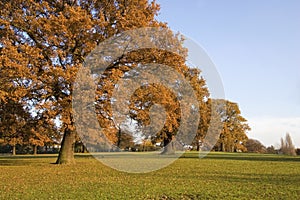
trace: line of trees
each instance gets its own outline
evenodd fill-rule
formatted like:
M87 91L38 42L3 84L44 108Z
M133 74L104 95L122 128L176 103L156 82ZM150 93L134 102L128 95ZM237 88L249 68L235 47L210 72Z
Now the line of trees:
M109 38L128 30L144 27L153 27L168 30L166 23L158 22L155 17L158 13L159 6L155 1L141 0L137 1L129 0L103 0L99 1L89 0L65 0L53 1L18 0L0 2L0 104L0 141L9 144L14 148L18 144L29 144L34 147L61 142L61 147L56 164L74 163L74 144L81 139L77 136L72 107L73 86L78 70L83 66L84 58L99 44ZM197 101L183 105L190 109L188 118L194 118L193 113L198 112L200 116L198 132L194 137L194 143L198 150L208 144L201 143L205 137L212 118L219 115L223 125L221 134L215 149L221 151L245 151L244 145L247 139L246 132L250 129L245 118L242 117L237 104L226 100L214 100L209 98L209 92L199 70L186 65L186 49L183 48L181 39L170 30L164 33L168 40L160 41L152 41L160 44L162 49L175 49L178 54L156 49L142 49L123 54L111 63L101 76L97 86L95 101L97 116L105 135L111 143L121 147L122 143L122 136L125 132L121 124L116 122L112 113L111 102L114 89L118 86L118 81L141 64L150 63L172 66L191 86L195 92ZM165 148L165 153L172 153L174 150L170 144L174 138L182 120L179 102L176 94L160 84L149 84L141 87L134 92L128 105L130 109L127 118L135 121L138 128L149 124L149 117L151 108L155 103L163 106L166 112L166 120L164 126L153 138L153 142L161 142ZM227 105L223 108L213 112L210 106L213 101ZM96 141L93 145L97 145L96 137L88 139ZM188 97L190 94L181 94ZM179 84L179 88L184 86Z
M264 146L261 142L255 139L248 139L246 143L245 144L246 149L247 147L247 152L254 153L262 153L277 154L292 155L290 156L300 155L300 153L299 149L296 149L292 141L292 139L289 133L286 133L285 137L280 139L280 147L276 148L272 145L268 147Z
M31 146L33 154L37 154L38 147L48 146L52 146L59 143L61 136L59 130L53 120L46 116L44 112L39 112L31 113L27 107L27 102L20 99L19 98L18 102L12 100L13 97L9 95L10 96L6 96L4 101L1 101L0 118L0 142L2 146L10 145L12 154L15 155L17 146Z

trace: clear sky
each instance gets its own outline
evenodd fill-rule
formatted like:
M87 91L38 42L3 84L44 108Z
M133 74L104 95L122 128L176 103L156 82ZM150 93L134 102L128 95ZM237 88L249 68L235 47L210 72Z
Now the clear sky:
M168 23L171 28L193 39L205 49L215 64L222 78L226 99L238 103L243 115L248 121L252 129L247 136L258 139L267 146L272 145L279 147L280 138L289 132L296 146L300 148L300 0L177 0L156 0L161 6L160 14L157 18Z

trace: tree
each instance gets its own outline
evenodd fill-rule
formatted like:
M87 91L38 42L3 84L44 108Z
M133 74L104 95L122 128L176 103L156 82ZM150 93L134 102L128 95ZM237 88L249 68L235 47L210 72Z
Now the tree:
M4 30L8 23L2 17L2 12L9 12L6 10L1 10L0 29L0 90L0 138L4 141L2 142L12 146L12 152L14 156L16 153L16 144L23 144L24 128L26 124L26 120L30 115L28 111L25 107L25 103L26 97L29 91L29 82L27 78L30 76L30 70L26 66L28 59L25 55L22 55L21 50L16 47L13 42L18 43L18 41L11 41L9 37L11 32ZM2 5L1 1L0 5Z
M194 73L195 69L190 69L186 66L185 61L186 50L181 46L181 41L169 30L163 29L165 38L160 38L155 32L149 37L150 41L160 44L160 47L167 49L173 48L174 52L148 48L142 48L143 42L129 35L122 41L118 41L116 47L117 51L125 52L115 58L115 55L105 56L112 60L110 64L106 69L104 73L100 75L94 72L92 77L99 77L96 93L96 112L98 115L98 119L105 135L112 142L118 147L123 128L129 120L136 122L137 128L144 136L144 138L148 138L149 134L155 132L157 140L162 140L164 145L164 153L174 153L174 149L172 143L176 141L174 135L178 136L177 132L184 133L178 130L181 124L187 127L187 123L182 123L184 118L195 118L190 111L197 111L200 104L208 94L204 79L199 77L200 72ZM141 79L146 80L138 88L132 87L130 80L135 79L135 74L142 74L146 77ZM194 97L189 91L185 91L186 82L181 82L179 78L186 79L196 92L196 96L193 101L187 101L187 97ZM89 57L88 64L92 66L99 66L99 58L104 55L97 56L97 52L93 52ZM153 120L161 117L159 111L166 112L165 122L161 128L156 132L156 127L160 127L163 120ZM89 106L84 99L79 99L76 106L83 108ZM152 83L151 81L157 79L166 79L167 76L167 87L159 83ZM94 138L94 134L84 135L86 141L97 142ZM146 65L152 64L157 64L150 72L154 72L155 76L147 71ZM86 119L82 124L89 127L96 126ZM81 83L83 88L91 88L86 80ZM114 91L120 91L119 98L113 97ZM154 111L153 107L159 103L161 109ZM171 66L167 73L163 70L165 65ZM138 49L135 47L142 47L137 50L126 52L127 49ZM89 98L94 98L88 95L83 95L81 90L81 96ZM171 91L172 86L177 87L176 91ZM109 50L114 52L114 48L112 45ZM122 33L117 37L122 39ZM131 39L136 43L130 44ZM130 94L129 98L123 98ZM79 113L85 113L82 109ZM181 116L183 113L188 116ZM183 142L178 139L176 142ZM182 103L184 97L186 101ZM167 38L172 41L166 41ZM97 70L91 69L92 72ZM174 71L178 76L174 75ZM124 109L129 107L129 110ZM149 128L145 129L146 125ZM183 106L184 113L181 106Z
M253 139L248 139L246 143L245 144L246 149L247 147L247 152L254 153L266 153L266 148L260 141Z
M300 155L300 148L297 148L296 150L296 154L299 155Z
M23 69L22 73L28 71L25 80L29 86L31 92L27 97L33 101L31 106L42 110L45 109L50 118L55 119L59 118L62 124L61 129L63 136L61 147L57 163L74 163L73 151L75 138L75 129L71 103L73 90L72 89L77 70L81 67L85 56L89 54L97 45L106 39L127 30L137 28L148 26L155 27L166 27L165 24L157 22L154 18L160 7L154 2L150 2L146 0L132 1L117 0L115 1L105 0L101 1L83 0L75 1L71 0L65 1L55 1L45 0L41 1L29 0L24 1L17 0L15 1L1 1L0 6L1 38L0 43L3 60L6 61L9 57L11 62L2 62L3 67L8 68L17 66ZM124 58L123 57L113 63L110 72L115 76L118 71L113 70L118 68L125 63L131 63L136 58L140 61L141 57L136 57L137 53L134 52ZM149 55L159 56L161 54L144 50ZM137 54L142 55L143 51ZM158 59L151 59L154 61Z
M215 147L216 150L227 152L242 151L246 151L245 144L248 138L246 134L246 132L251 129L247 123L246 124L247 120L243 117L241 116L241 112L239 108L237 103L235 103L225 100L217 100L220 101L224 101L225 105L225 109L221 107L222 108L218 111L221 115L220 116L223 123L223 129L219 137L219 139Z
M134 147L134 145L133 136L130 134L126 133L122 133L118 142L118 147L121 149L125 149L129 150L130 148Z
M6 98L7 102L4 102L1 106L0 117L1 115L0 122L0 128L1 138L3 138L4 142L4 143L9 144L12 148L12 154L15 155L16 153L16 145L20 145L24 143L24 137L26 133L26 121L29 117L30 116L28 112L26 112L21 103L15 101L10 98L12 97L8 97Z
M200 104L200 119L197 133L195 139L194 137L193 146L196 146L197 151L201 150L208 151L206 150L211 150L219 139L220 133L223 130L224 122L222 118L224 115L224 111L226 108L226 102L225 100L215 99L208 98L204 103Z
M60 137L58 129L55 124L53 120L47 116L44 112L40 113L36 113L36 116L29 119L28 118L27 127L25 138L26 138L24 142L25 142L32 146L33 148L33 154L36 155L38 147L41 147L46 145L53 144L57 141L59 141Z
M267 151L268 154L277 154L278 152L272 144L271 146L267 147L266 151Z
M185 84L178 84L179 89L177 92L167 87L160 84L151 84L143 86L134 92L131 99L130 109L130 117L137 121L140 126L149 126L147 130L143 130L146 138L150 136L156 138L157 143L158 142L162 141L164 148L162 154L175 154L175 146L182 146L185 144L190 144L196 135L188 130L195 128L196 130L200 120L195 119L195 114L199 113L200 107L208 93L207 89L205 87L205 81L198 76L200 72L196 74L191 72L191 70L184 65L183 60L178 59L177 63L181 63L181 71L186 70L183 74L185 80L189 80L189 83L196 92L195 96L184 90L186 88ZM170 84L175 84L176 80L181 80L178 78L174 78L171 72L168 79ZM162 107L152 107L158 104ZM162 127L157 131L157 127ZM165 111L165 115L161 114ZM164 122L163 126L160 122ZM183 98L181 100L178 96ZM173 62L171 58L168 58ZM150 135L146 132L150 132Z
M294 156L296 155L295 146L293 144L291 137L289 133L286 133L285 139L281 138L281 143L280 152L284 154Z

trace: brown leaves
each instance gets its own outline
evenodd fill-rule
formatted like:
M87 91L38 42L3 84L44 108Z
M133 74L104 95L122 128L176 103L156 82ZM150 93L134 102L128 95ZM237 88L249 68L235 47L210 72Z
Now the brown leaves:
M97 1L90 0L70 1L50 1L18 0L0 2L0 32L1 36L0 41L0 98L1 104L0 113L12 111L11 105L19 104L21 112L16 112L14 116L7 117L14 121L18 120L23 122L30 114L27 109L25 113L23 106L34 110L40 115L48 117L44 122L50 125L38 124L46 129L32 131L31 143L38 144L36 140L44 141L45 130L53 129L53 120L58 118L62 122L61 131L75 133L72 105L72 99L75 79L78 71L82 66L85 58L97 45L113 36L119 35L125 31L145 27L165 28L166 24L156 21L154 17L158 14L159 6L153 1L144 0L114 1L107 0ZM133 71L146 64L158 64L167 66L180 75L176 76L170 73L160 77L146 73L149 79L163 78L175 87L179 88L177 93L162 85L156 84L146 84L135 91L130 98L126 106L130 106L131 114L127 112L127 117L136 121L141 125L148 125L152 106L159 103L166 111L164 127L158 134L159 138L172 138L184 118L193 118L192 112L183 112L182 107L200 112L203 119L201 123L208 123L204 116L209 112L205 105L209 93L199 70L189 68L186 64L187 49L182 47L182 38L167 29L163 29L165 34L151 34L146 45L143 40L135 40L136 36L132 35L126 40L117 43L113 41L110 47L106 50L111 56L96 58L96 66L109 61L109 65L103 74L97 74L97 70L92 74L99 78L95 95L96 110L101 127L105 128L105 136L112 142L116 142L116 135L121 126L115 120L111 105L114 91L119 88L118 82L122 79L129 79L128 72ZM182 90L187 84L193 89L194 93ZM113 60L116 49L123 53ZM89 94L82 90L82 95L86 98L91 98ZM97 141L97 129L94 138L90 136L90 140ZM187 97L185 103L179 103L183 96ZM189 101L194 94L196 102ZM95 124L85 123L94 128ZM205 124L201 133L205 134ZM130 42L134 43L130 46L125 46ZM87 89L90 86L87 79ZM184 84L179 79L185 80ZM233 105L233 110L238 111ZM157 66L158 72L161 66ZM5 124L4 119L0 123ZM244 119L239 117L240 122ZM10 128L6 123L6 128Z
M241 116L241 112L237 103L235 103L225 100L216 100L220 103L222 103L223 101L224 106L223 108L218 110L219 113L223 123L223 128L218 143L215 148L218 150L225 151L233 152L234 151L242 151L246 150L244 146L248 138L246 134L248 132L247 131L251 130L248 124L246 122L248 121L243 117Z

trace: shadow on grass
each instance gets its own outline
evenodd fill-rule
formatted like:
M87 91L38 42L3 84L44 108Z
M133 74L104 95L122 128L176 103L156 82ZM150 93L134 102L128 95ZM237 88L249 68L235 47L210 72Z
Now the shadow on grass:
M31 155L25 154L27 155L14 155L16 156L8 155L0 155L0 166L26 166L31 165L50 164L54 165L56 164L56 160L58 156L58 154L45 154ZM95 159L92 155L87 153L88 154L75 154L75 159Z
M203 159L223 160L237 160L252 161L256 161L283 162L300 162L300 156L288 156L284 155L268 154L258 154L250 153L252 154L246 153L225 153L214 152L207 154ZM199 152L193 152L191 153L189 152L184 154L181 158L185 159L194 158L199 158Z
M8 155L0 156L0 166L26 166L34 164L34 165L39 164L50 163L53 158L54 160L57 156L57 154L41 154L39 155L14 155L16 156Z
M264 154L260 154L238 153L226 153L212 152L208 154L202 159L213 160L228 160L251 161L256 161L277 162L300 162L300 156L286 156L282 155ZM35 164L33 165L48 164L55 164L55 161L58 155L56 154L41 154L37 155L18 155L14 156L8 155L4 155L0 156L0 166L23 166L30 165ZM187 152L179 158L181 159L199 159L199 152ZM81 159L95 159L95 154L94 156L88 153L84 154L76 154L74 158Z

